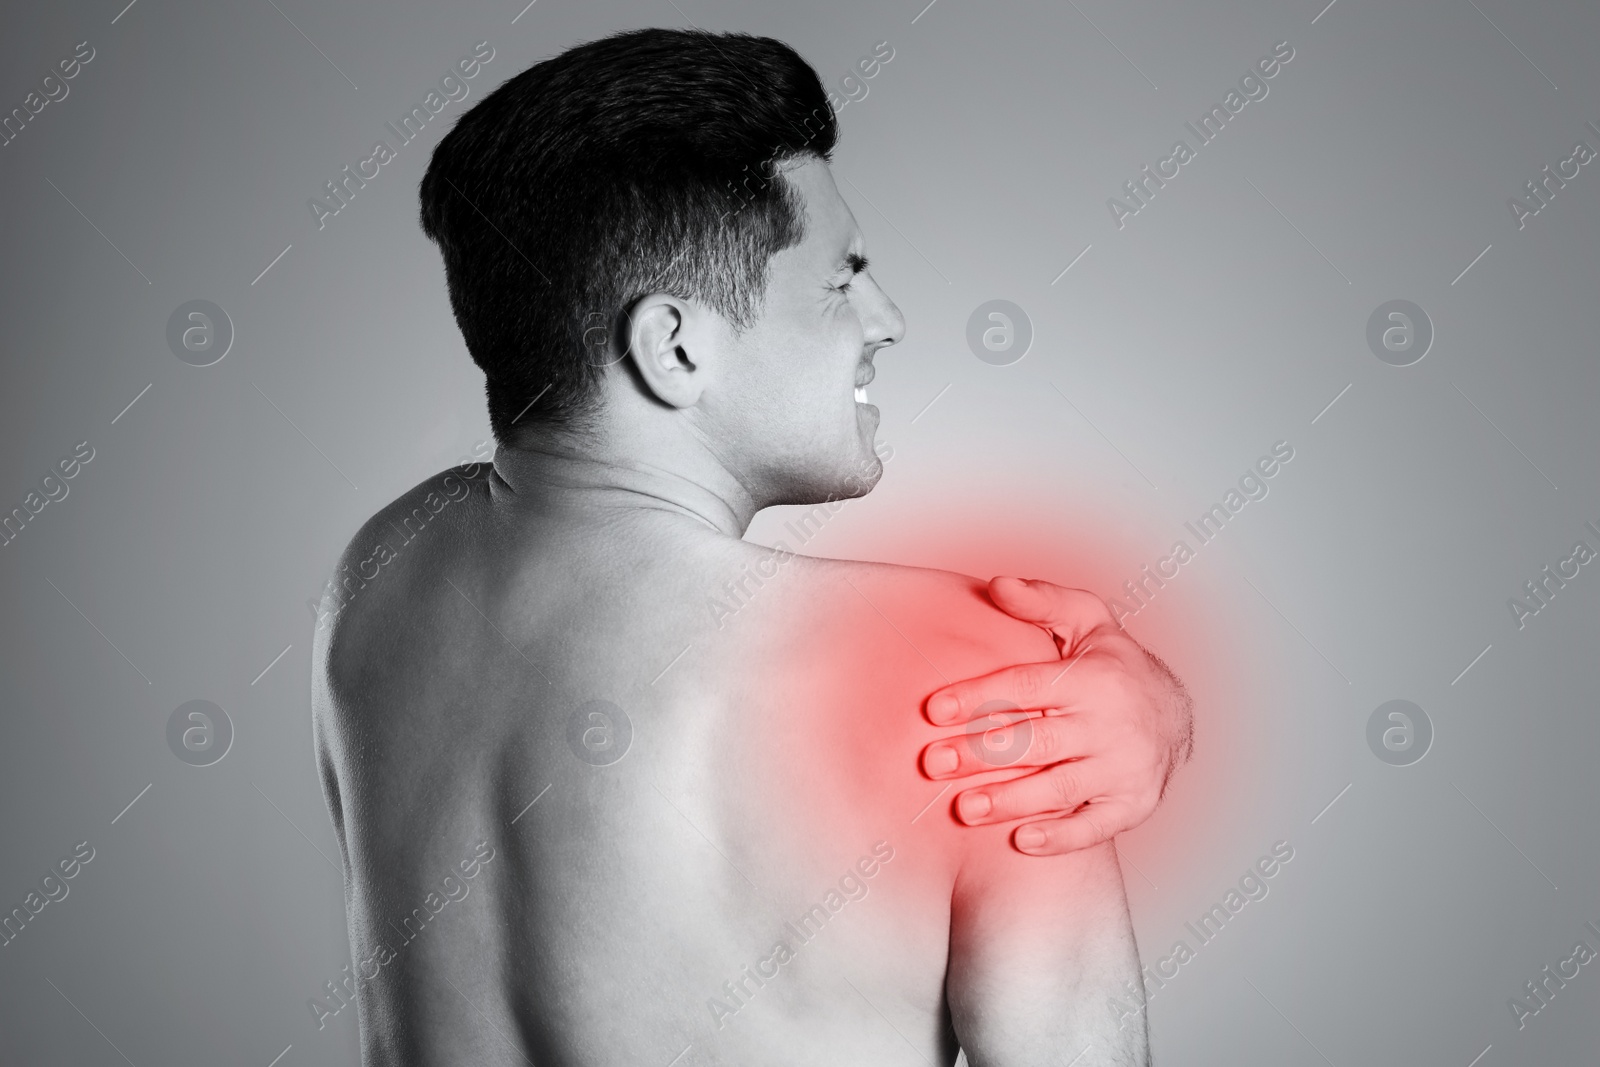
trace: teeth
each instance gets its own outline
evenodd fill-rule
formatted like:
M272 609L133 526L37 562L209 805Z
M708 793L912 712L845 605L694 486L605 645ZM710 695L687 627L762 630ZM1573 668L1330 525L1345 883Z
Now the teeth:
M868 402L866 390L866 386L857 386L854 392L854 398L856 402L864 404Z

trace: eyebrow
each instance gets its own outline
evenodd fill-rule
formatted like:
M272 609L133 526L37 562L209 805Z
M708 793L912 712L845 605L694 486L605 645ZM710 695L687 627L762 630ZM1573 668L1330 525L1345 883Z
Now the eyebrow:
M853 273L862 273L868 269L869 262L866 256L852 252L846 255L840 266L847 266L851 269Z

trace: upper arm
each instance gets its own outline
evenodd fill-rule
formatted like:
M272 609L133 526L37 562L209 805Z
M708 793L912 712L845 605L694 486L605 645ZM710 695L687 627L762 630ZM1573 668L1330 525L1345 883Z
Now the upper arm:
M325 801L341 851L347 879L350 870L342 798L335 755L337 742L334 718L337 713L330 677L331 628L337 624L324 615L318 619L312 641L311 707L314 751Z
M311 697L313 741L324 798L340 847L348 879L350 869L341 773L350 771L344 734L348 727L348 696L353 678L362 657L351 653L355 618L367 604L360 596L359 575L353 577L364 555L359 546L372 544L372 531L382 512L364 525L341 554L323 588L316 610L311 646Z
M1010 847L1008 827L965 831L982 835L961 867L953 893L947 992L955 1030L972 1067L1007 1067L1012 1064L1072 1064L1076 1067L1141 1067L1149 1061L1140 966L1115 849L1108 843L1063 856L1040 858L1021 855Z
M950 897L946 991L954 1029L972 1067L1050 1064L1078 1067L1141 1067L1147 1060L1141 972L1118 861L1110 843L1060 856L1032 857L1011 847L1012 824L966 827L950 815L925 819L917 829L934 836L953 872ZM936 672L946 680L981 675L1013 664L1054 660L1060 653L1047 631L999 612L989 600L984 582L958 575L886 568L851 575L857 587L845 597L865 635L852 645L873 650L877 662L903 664L904 679L881 667L872 676L887 689L915 689ZM922 744L943 737L975 737L974 728L930 727L920 714L921 689L912 719L896 720L894 736L913 739L911 763ZM962 783L963 788L1017 775L1018 768L999 767ZM882 747L865 746L863 760L882 761ZM855 700L869 696L865 686L852 683ZM839 639L837 626L817 641ZM907 772L920 784L928 781L913 768Z

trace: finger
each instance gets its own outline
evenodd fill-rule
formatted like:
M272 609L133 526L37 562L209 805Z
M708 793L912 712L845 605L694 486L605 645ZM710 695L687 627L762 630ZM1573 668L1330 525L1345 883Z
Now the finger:
M1058 763L1022 777L972 788L960 793L956 800L956 811L960 819L968 825L982 825L1037 817L1053 813L1066 814L1072 812L1087 801L1106 796L1109 784L1093 761L1079 760L1067 763Z
M1013 843L1018 850L1032 856L1061 855L1103 843L1129 827L1128 812L1121 802L1113 800L1088 804L1080 811L1062 818L1025 824L1013 832Z
M1039 711L1073 706L1076 681L1074 671L1077 659L1051 661L1013 666L976 678L955 683L934 692L926 701L926 715L935 725L956 725L996 711Z
M1020 712L979 718L972 722L965 734L944 738L924 747L921 763L924 773L935 780L961 777L1011 767L1041 767L1090 754L1093 726L1084 715L1038 716L1022 718Z
M1116 623L1104 600L1090 591L1065 587L1043 580L1030 580L1001 576L991 580L989 587L990 598L1002 610L1016 618L1048 628L1064 640L1066 648L1072 648L1089 632L1097 627Z

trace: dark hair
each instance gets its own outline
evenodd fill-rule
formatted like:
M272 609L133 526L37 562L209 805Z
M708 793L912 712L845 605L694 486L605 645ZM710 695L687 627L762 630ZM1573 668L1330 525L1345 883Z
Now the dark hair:
M750 324L764 294L770 257L804 237L803 207L777 167L807 153L827 160L837 139L836 121L816 72L790 47L769 37L644 28L576 46L511 78L466 112L434 151L420 190L422 228L441 248L453 310L473 360L484 370L492 429L503 444L528 422L577 426L594 409L603 367L594 342L617 331L624 312L640 297L658 291L705 302L741 328Z

